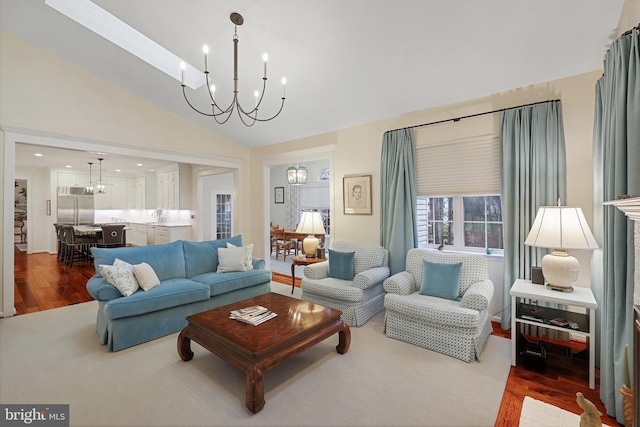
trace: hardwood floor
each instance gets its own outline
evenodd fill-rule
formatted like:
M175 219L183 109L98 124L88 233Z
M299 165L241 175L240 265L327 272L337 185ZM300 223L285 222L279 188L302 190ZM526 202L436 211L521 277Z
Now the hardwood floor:
M17 315L25 314L85 302L92 300L85 287L87 281L94 273L93 264L85 261L74 262L72 269L57 261L56 255L43 253L28 255L15 248L15 304ZM584 364L579 361L573 366L549 366L543 375L526 369L521 366L511 367L495 426L514 426L518 425L523 399L527 396L578 414L582 412L576 403L576 392L581 391L587 399L594 403L603 414L602 422L611 426L619 426L615 419L607 416L604 407L599 398L599 378L596 372L596 390L588 389L588 378ZM493 323L493 334L510 339L510 330L502 330L498 324ZM290 285L292 277L273 272L273 280ZM296 278L296 286L300 287L300 278Z

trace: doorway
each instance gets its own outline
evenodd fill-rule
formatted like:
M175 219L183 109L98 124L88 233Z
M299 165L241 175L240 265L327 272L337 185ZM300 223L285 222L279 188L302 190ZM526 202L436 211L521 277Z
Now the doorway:
M234 191L234 172L226 172L217 174L207 175L200 177L200 184L202 187L202 212L200 213L201 221L198 222L201 226L202 240L215 240L230 237L234 235L234 215L235 209L233 197Z

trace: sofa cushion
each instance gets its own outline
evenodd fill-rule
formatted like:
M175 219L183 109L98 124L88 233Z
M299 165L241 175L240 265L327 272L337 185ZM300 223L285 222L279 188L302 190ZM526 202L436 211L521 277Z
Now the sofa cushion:
M184 248L184 259L186 267L186 277L191 278L205 273L216 272L218 267L218 248L224 248L228 242L236 246L242 246L242 236L238 235L227 239L222 239L210 241L198 242L183 241L182 244Z
M459 286L460 272L462 263L437 263L423 260L423 278L420 290L420 294L427 295L454 300L459 300Z
M354 260L355 252L342 252L329 249L329 277L337 279L348 280L353 280L354 274Z
M97 275L101 276L98 266L101 264L110 265L118 258L132 265L139 264L145 262L151 266L160 280L162 281L175 278L185 278L185 259L181 240L169 243L149 246L133 247L105 248L91 248L91 252L94 258L94 263Z
M253 265L253 247L254 247L253 243L248 245L242 246L245 252L245 258L244 263L246 266L246 270L251 270L254 268ZM227 248L231 248L236 247L236 246L228 242L227 243Z
M160 281L157 276L152 267L148 264L143 262L143 263L134 265L133 270L134 274L139 285L145 292L160 284Z
M246 247L240 247L232 246L228 247L218 248L218 264L217 273L236 272L248 271L246 252ZM250 269L253 269L252 264Z
M391 315L397 313L413 320L406 320L411 324L419 322L426 322L432 324L437 327L444 328L469 329L475 330L479 327L482 316L482 312L472 309L462 307L460 302L437 297L421 295L418 291L408 295L400 295L387 293L384 298L384 305L387 311L387 315Z
M139 289L139 285L135 277L133 267L132 265L117 258L112 265L106 265L100 264L99 269L101 274L107 282L117 288L123 296L127 297L131 295Z
M104 312L108 320L135 316L195 302L210 299L209 287L197 282L183 278L176 278L163 281L157 286L147 291L139 290L132 295L126 298L119 298L105 303Z
M271 281L271 271L267 270L249 270L251 271L220 273L212 272L199 275L193 277L190 279L208 286L211 297L240 289L246 288Z

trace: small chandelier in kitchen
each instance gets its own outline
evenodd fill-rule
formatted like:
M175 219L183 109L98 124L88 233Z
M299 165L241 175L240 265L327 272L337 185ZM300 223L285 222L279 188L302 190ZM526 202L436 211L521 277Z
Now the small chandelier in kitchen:
M89 194L93 194L94 192L94 188L92 180L92 174L91 170L93 162L88 162L90 169L89 183L85 186L85 192Z
M215 86L209 82L208 57L209 49L207 45L203 45L204 59L204 71L208 93L211 100L211 112L204 112L194 107L187 97L185 87L185 75L186 65L184 61L180 64L182 71L182 88L184 97L188 105L195 111L206 116L213 117L217 123L222 124L226 123L235 110L240 118L244 125L249 127L254 125L256 121L263 122L271 120L278 116L283 109L285 97L286 78L282 78L283 91L282 95L280 108L276 114L269 118L258 118L258 111L263 99L266 88L267 78L267 63L268 57L266 53L263 55L264 67L263 83L262 92L255 91L254 94L255 99L254 108L250 110L243 108L240 104L238 98L238 43L237 26L243 25L243 17L239 14L234 12L230 16L230 20L235 26L235 33L233 38L234 50L234 71L233 78L234 84L233 99L230 105L225 108L221 107L215 100Z
M100 163L100 171L99 180L96 181L95 186L95 191L99 194L103 194L107 192L106 188L107 190L108 183L102 180L101 169L101 165L103 158L98 158L98 159Z

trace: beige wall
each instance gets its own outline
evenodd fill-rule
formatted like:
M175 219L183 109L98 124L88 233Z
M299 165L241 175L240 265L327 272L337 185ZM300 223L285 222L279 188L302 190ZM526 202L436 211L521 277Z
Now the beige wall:
M341 130L296 141L292 141L252 150L252 182L256 183L253 197L260 198L259 188L264 175L260 171L263 166L263 159L269 159L276 153L284 155L301 147L320 147L324 145L333 147L333 166L331 171L333 192L332 221L332 240L351 240L375 244L380 244L380 157L383 133L388 130L526 104L543 100L561 99L563 111L568 163L567 168L567 204L581 206L588 219L592 217L592 169L591 148L595 83L602 71L595 71L590 73L511 91L459 104L424 111L352 128ZM354 173L373 173L373 216L343 215L343 201L342 176ZM498 132L498 114L491 114L472 119L417 129L421 135L445 140ZM575 254L583 266L580 282L589 284L589 252L582 254ZM452 171L452 179L461 171ZM263 236L253 236L255 242Z
M581 206L590 221L592 214L592 164L591 155L593 120L594 86L602 71L597 71L511 91L467 102L419 112L360 126L255 149L250 151L168 112L85 72L5 32L0 32L0 126L72 137L76 139L150 150L183 151L206 158L237 160L241 166L236 172L241 211L240 230L248 241L255 242L256 256L264 256L268 246L268 209L272 190L268 182L268 166L290 161L329 160L332 177L332 238L340 240L355 240L367 243L379 243L379 204L380 157L382 134L387 130L550 99L562 99L568 163L567 204ZM373 177L373 216L346 216L342 214L342 176L354 173L371 173ZM0 249L3 261L2 292L0 296L0 308L6 309L8 296L13 294L13 261L10 224L6 219L9 209L0 210L3 227ZM471 132L496 129L497 120L493 115L468 123L464 121L440 127L428 132L454 133L464 129ZM640 22L640 1L626 0L618 35ZM5 141L5 133L0 128L0 164L12 170L5 157L14 153ZM4 172L0 177L4 189L0 195L0 205L13 206L4 194L11 194L12 187ZM588 283L589 254L575 253L583 266L580 283Z
M2 265L2 296L0 302L0 313L9 310L12 315L13 285L13 231L9 228L12 206L13 179L15 175L13 160L15 143L20 142L50 145L64 144L68 147L81 148L93 147L116 152L124 149L138 152L143 156L177 160L185 156L198 159L198 163L215 168L235 169L239 210L241 214L235 222L239 232L246 234L250 228L250 216L244 207L250 205L248 192L238 190L249 181L246 165L251 154L247 148L217 135L74 66L8 33L0 31L0 129L0 156L3 185L1 195L3 233L1 237ZM53 226L47 225L46 230L53 232Z

